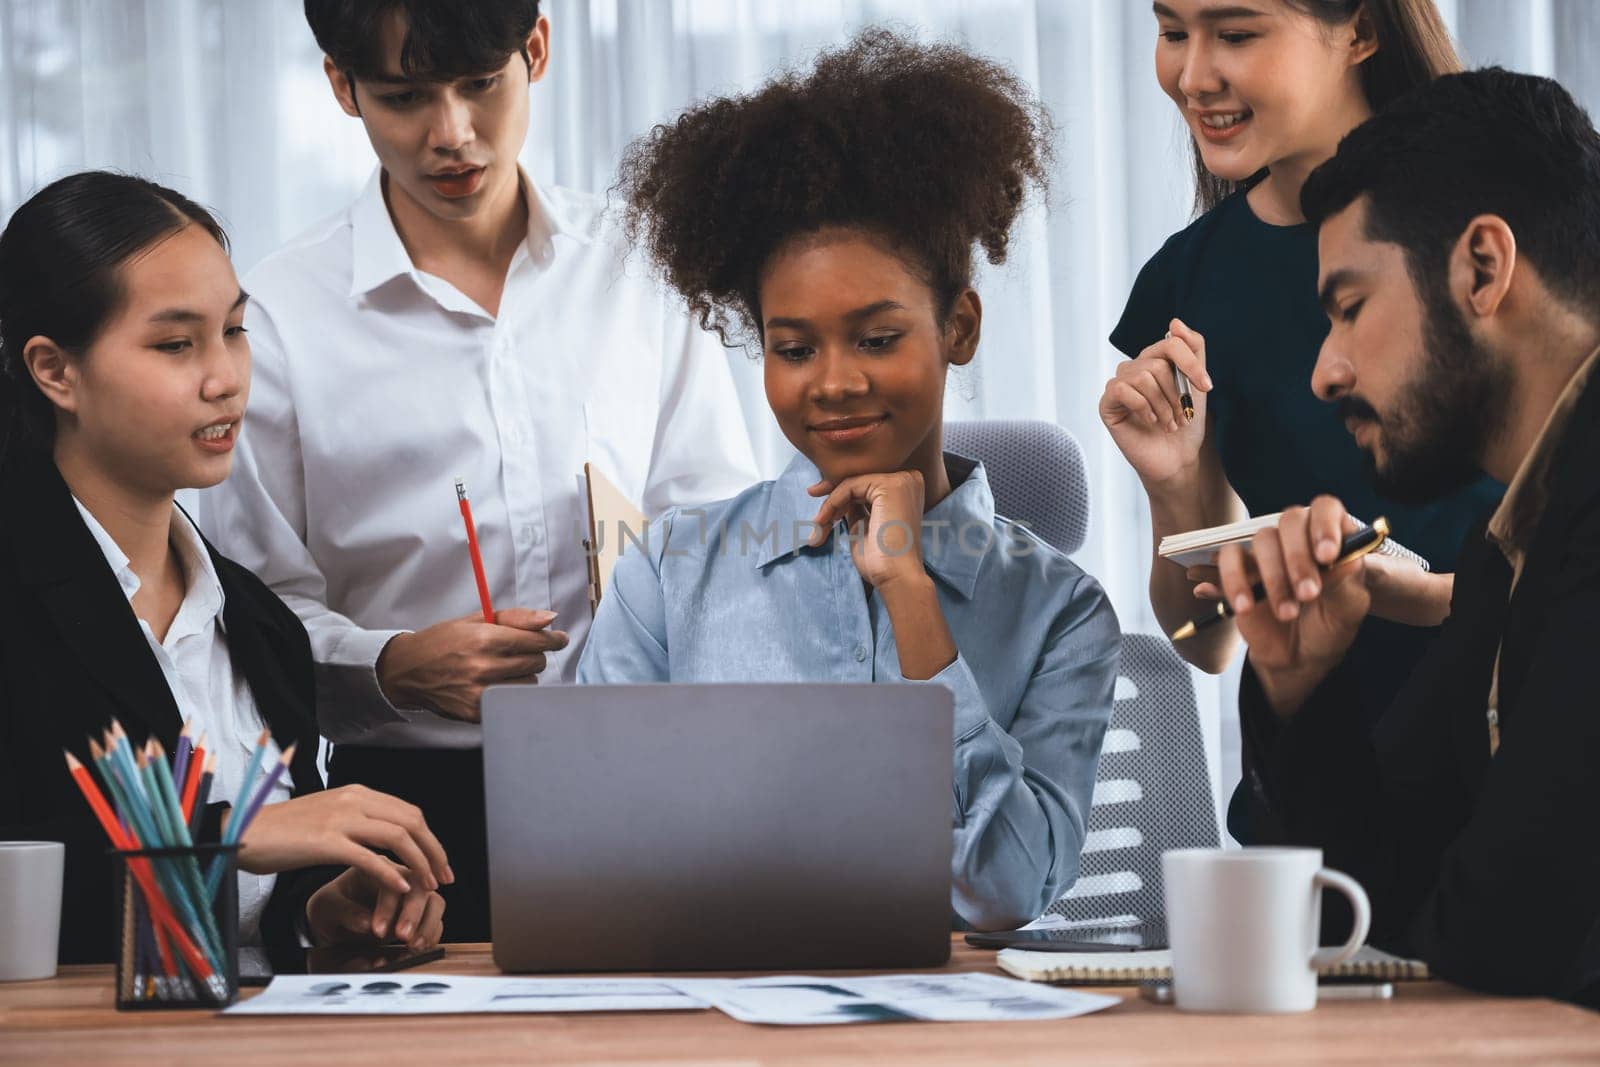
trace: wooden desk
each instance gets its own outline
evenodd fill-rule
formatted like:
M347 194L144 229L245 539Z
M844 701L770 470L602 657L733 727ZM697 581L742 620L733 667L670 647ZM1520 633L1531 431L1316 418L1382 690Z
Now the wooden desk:
M745 1065L780 1063L836 1065L1064 1063L1237 1064L1333 1061L1373 1063L1497 1061L1572 1063L1600 1061L1600 1015L1552 1001L1480 997L1439 982L1399 985L1393 1001L1334 1002L1297 1016L1243 1017L1189 1015L1143 1001L1130 989L1107 989L1124 997L1123 1004L1098 1014L1071 1020L986 1024L900 1023L801 1028L751 1026L714 1012L581 1015L497 1015L343 1019L307 1017L223 1017L207 1012L116 1013L109 966L76 966L50 981L0 984L0 1064L198 1063L363 1065L521 1063L553 1064L610 1063ZM487 945L461 945L424 970L467 975L496 975ZM957 939L950 971L994 971L993 953L970 949Z

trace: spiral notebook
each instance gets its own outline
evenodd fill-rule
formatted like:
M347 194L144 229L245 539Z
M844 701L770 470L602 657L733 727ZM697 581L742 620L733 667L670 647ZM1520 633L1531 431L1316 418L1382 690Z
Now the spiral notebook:
M1163 537L1158 547L1158 556L1186 567L1214 565L1221 548L1228 544L1247 544L1259 530L1277 525L1282 513L1274 513L1227 525L1192 531ZM1388 537L1378 547L1375 553L1410 562L1426 571L1431 567L1425 558ZM1363 528L1367 525L1356 520Z
M1031 981L1081 985L1112 985L1171 979L1171 949L1164 949L1117 952L1058 953L1009 948L999 951L997 962L1000 968L1016 977ZM1349 960L1321 971L1321 979L1388 981L1424 980L1430 977L1427 965L1421 961L1395 956L1370 946L1364 946Z

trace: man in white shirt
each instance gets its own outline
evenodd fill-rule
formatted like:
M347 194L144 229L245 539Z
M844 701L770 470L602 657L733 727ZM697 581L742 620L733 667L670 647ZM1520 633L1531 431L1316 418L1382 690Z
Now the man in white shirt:
M245 278L255 367L252 406L232 476L202 501L203 525L224 551L264 579L304 620L318 665L319 726L335 744L330 777L399 795L422 808L459 875L449 899L453 938L489 939L478 702L485 685L571 679L590 620L581 471L592 460L645 512L726 498L756 479L755 466L724 350L637 270L624 270L626 245L602 218L596 197L535 186L516 164L528 127L528 85L544 76L550 29L535 0L307 0L306 11L338 103L362 121L381 166L355 203L267 258ZM467 483L497 618L482 619L453 485Z

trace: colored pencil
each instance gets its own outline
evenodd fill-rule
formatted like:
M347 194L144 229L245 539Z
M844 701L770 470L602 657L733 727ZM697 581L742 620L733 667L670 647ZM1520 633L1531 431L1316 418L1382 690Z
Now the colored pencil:
M199 790L200 781L208 755L204 746L205 734L194 745L186 775L175 776L183 783L181 794L181 808L185 821L191 824L191 834L193 834L192 816Z
M267 798L288 771L297 747L297 743L291 743L270 771L256 792L246 809L242 820L237 824L237 828L230 826L232 843L237 841L263 806Z
M198 931L211 957L219 966L222 959L222 941L210 909L204 881L195 858L191 856L157 860L157 870L166 874L170 890L169 895L191 926ZM138 774L153 802L149 817L156 830L150 839L157 843L152 847L181 847L172 827L171 815L161 801L158 784L146 750L136 750L133 756Z
M165 759L165 752L159 741L153 737L148 740L145 748L137 753L140 769L153 802L153 814L169 847L189 849L193 844L186 824L182 818ZM222 960L224 943L212 912L211 902L215 899L215 888L208 889L206 880L201 873L198 861L192 854L176 858L175 864L184 895L201 924L203 932L218 961ZM213 860L213 870L220 870L220 857Z
M231 810L229 821L230 825L247 804L255 778L260 770L267 744L270 739L270 731L264 728L259 736L247 769L241 779Z
M158 793L173 829L173 837L183 847L192 847L193 842L182 814L182 810L173 779L165 759L165 752L158 739L152 738L148 741L149 761Z
M495 617L475 526L467 493L463 480L458 478L455 483L459 506L465 527L470 557L485 622L494 624Z
M164 894L156 887L148 861L141 857L130 859L130 869L140 886L155 918L168 928L179 951L202 978L209 978L212 972L208 964L173 914ZM71 775L115 848L125 851L135 850L141 847L138 841L129 837L112 814L100 791L95 785L86 767L70 752L65 752L66 761ZM104 759L103 751L91 740L91 753L98 756L97 762Z
M231 816L223 840L225 844L236 844L260 810L267 798L287 771L297 748L297 743L291 743L272 766L246 807ZM223 865L219 855L212 863L207 880L208 898L214 900L221 881Z
M174 753L171 775L174 781L183 782L192 750L192 740L190 735L191 723L185 722L181 728Z
M216 758L215 753L207 753L204 767L198 778L198 785L190 801L190 806L187 814L192 837L198 837L200 826L206 806L215 772Z
M168 897L157 885L158 881L171 885L171 877L165 877L144 858L130 858L130 867L158 919L168 926L181 953L195 973L203 979L209 979L214 972L209 962L196 946L174 914ZM112 817L103 797L94 786L87 769L72 754L66 753L69 770L116 848L126 851L144 848L135 830L126 829ZM127 796L114 771L116 761L91 740L91 753L113 793L121 798ZM125 798L119 803L132 808ZM139 821L130 810L130 820Z

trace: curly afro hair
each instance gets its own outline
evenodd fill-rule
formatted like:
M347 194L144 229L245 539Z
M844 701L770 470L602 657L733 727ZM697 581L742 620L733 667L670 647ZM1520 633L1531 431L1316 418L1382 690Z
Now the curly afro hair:
M950 44L923 46L886 29L869 29L839 50L822 53L809 75L790 71L748 95L710 99L634 142L626 151L619 181L628 236L645 248L702 324L731 346L760 336L759 278L770 257L791 239L830 226L858 229L886 241L934 291L941 321L971 281L974 245L981 245L991 264L1005 260L1011 227L1031 190L1047 186L1053 128L1048 112L1011 70Z

